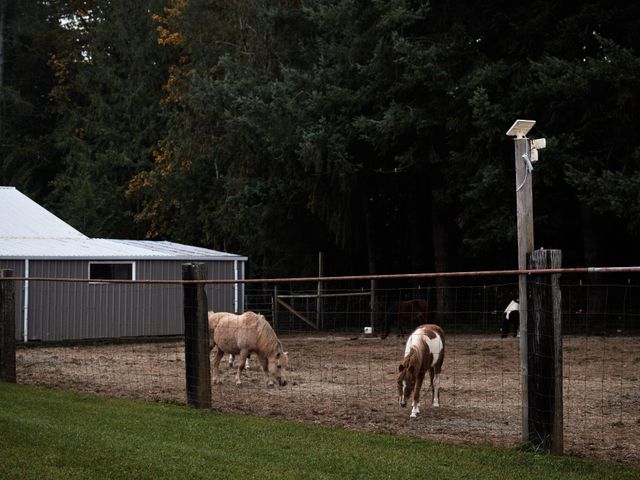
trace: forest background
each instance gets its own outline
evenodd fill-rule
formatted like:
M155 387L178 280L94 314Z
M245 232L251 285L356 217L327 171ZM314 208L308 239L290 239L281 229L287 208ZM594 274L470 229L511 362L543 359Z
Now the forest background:
M640 227L640 2L608 1L556 2L357 0L0 0L0 185L13 185L88 236L102 238L163 239L248 255L250 277L316 275L318 251L324 252L326 275L516 268L514 141L504 134L517 117L538 120L531 136L548 140L533 173L536 247L562 248L565 266L637 265Z

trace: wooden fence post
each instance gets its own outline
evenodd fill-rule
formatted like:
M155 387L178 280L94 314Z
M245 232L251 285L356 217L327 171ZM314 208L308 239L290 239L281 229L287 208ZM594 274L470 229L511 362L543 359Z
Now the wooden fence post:
M317 284L316 311L316 323L319 329L323 329L324 325L324 316L322 298L322 292L323 288L321 279ZM320 279L323 275L324 266L323 257L323 252L318 252L318 276Z
M377 335L376 328L377 302L376 301L376 283L375 279L371 279L370 282L370 325L372 334Z
M273 292L273 307L272 321L274 330L278 331L279 326L278 325L279 312L278 301L278 289L277 285L274 285Z
M211 388L210 359L207 298L203 283L195 284L183 283L183 294L185 357L187 397L187 405L202 409L211 408ZM201 263L182 265L182 277L184 281L195 280L205 280L207 276L207 269L205 264Z
M528 349L528 422L529 442L548 450L555 454L563 454L563 397L561 310L561 294L559 284L559 274L532 274L528 281L528 324L527 329ZM561 267L561 250L536 250L528 255L528 269L555 269Z
M0 281L0 381L16 383L16 336L15 329L16 325L15 310L15 288L13 280ZM13 277L13 270L4 269L0 271L0 277L5 278Z

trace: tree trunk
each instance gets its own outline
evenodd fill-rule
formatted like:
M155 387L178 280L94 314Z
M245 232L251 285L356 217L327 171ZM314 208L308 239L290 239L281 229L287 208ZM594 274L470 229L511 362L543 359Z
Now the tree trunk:
M428 271L429 267L429 254L433 248L431 244L431 238L428 221L425 217L425 205L428 205L428 181L420 174L416 174L417 178L409 184L410 193L409 202L406 209L411 213L407 220L410 224L407 226L410 254L407 272L419 272ZM418 287L422 282L418 279L413 279L414 287Z
M585 283L595 286L587 288L587 292L584 304L581 309L586 315L584 326L586 333L595 330L599 330L601 326L597 324L603 321L605 311L604 288L597 285L602 285L602 274L596 273L590 273L586 278ZM582 204L580 211L582 227L583 245L583 251L585 266L589 267L598 266L598 240L592 212L588 206Z
M589 207L583 204L582 203L580 210L582 227L583 247L583 254L586 267L587 266L596 266L598 247L598 242L593 222L593 216Z
M436 200L432 198L432 229L434 264L434 272L446 272L450 269L449 250L448 246L451 244L449 231L446 224L445 213L441 206L437 204ZM450 285L449 279L441 277L436 277L436 302L435 323L442 324L446 314L449 313L449 293L448 288Z
M4 67L5 59L4 61L5 27L5 20L6 4L6 0L0 0L0 91L4 85L3 81L4 77ZM4 112L2 108L3 101L0 101L0 138L3 134Z
M362 204L364 215L365 237L365 241L367 249L367 259L369 274L373 275L377 273L376 250L375 245L375 232L373 226L372 202L370 199L370 194L365 186L362 187Z

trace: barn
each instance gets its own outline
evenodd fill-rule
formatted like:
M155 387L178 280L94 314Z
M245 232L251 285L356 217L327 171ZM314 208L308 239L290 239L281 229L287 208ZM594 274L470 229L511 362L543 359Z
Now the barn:
M23 341L64 341L68 340L179 335L183 333L182 287L176 283L109 283L104 280L181 280L183 263L197 262L206 263L208 278L214 280L244 280L247 257L234 254L165 241L97 239L88 237L66 223L13 187L0 187L0 269L12 269L15 277L25 277L16 286L16 338ZM243 284L206 285L209 308L221 311L244 311ZM81 279L85 281L47 281L41 279Z

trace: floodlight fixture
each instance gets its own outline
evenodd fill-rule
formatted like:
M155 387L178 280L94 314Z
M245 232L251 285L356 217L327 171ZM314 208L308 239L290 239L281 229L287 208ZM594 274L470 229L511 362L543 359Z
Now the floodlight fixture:
M540 138L538 139L533 139L529 140L530 149L531 153L531 162L535 162L538 161L539 155L539 150L546 148L546 138Z
M506 135L510 136L514 136L518 139L522 139L526 137L526 135L531 129L534 125L536 123L535 120L529 120L518 119L514 123L506 133Z
M546 140L545 138L541 138L539 139L535 139L531 140L530 145L531 143L531 148L534 149L538 150L546 148Z

